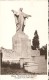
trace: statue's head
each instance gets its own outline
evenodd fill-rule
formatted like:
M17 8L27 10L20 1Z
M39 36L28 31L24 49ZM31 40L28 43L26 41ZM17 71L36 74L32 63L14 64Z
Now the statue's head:
M20 11L24 10L22 9L24 8L20 8Z

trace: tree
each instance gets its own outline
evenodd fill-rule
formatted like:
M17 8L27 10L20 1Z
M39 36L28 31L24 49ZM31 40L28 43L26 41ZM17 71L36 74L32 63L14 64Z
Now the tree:
M34 50L35 49L39 48L39 37L36 29L34 35L32 42Z
M47 44L43 46L40 48L40 55L45 55L45 59L47 59Z

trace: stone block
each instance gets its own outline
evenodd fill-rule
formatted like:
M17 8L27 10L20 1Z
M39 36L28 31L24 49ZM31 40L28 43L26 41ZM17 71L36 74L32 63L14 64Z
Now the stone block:
M31 58L20 58L20 65L22 69L23 67L23 65L26 64L33 63L34 61L33 62Z
M32 57L35 62L38 63L42 63L42 65L45 61L45 56L35 56L37 57Z
M29 40L27 35L24 34L26 33L20 32L22 33L17 33L13 36L12 40L13 46L13 50L16 51L17 54L22 58L26 57L31 56L31 41Z
M40 51L38 50L32 50L31 52L31 56L40 56Z
M38 71L38 64L32 63L31 64L25 65L24 64L24 69L29 72L33 73L37 73Z

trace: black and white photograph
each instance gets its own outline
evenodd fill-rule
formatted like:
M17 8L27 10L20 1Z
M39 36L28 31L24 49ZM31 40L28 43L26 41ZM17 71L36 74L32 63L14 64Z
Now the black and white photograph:
M39 75L47 75L47 50L48 34L48 22L49 20L46 19L48 19L47 15L48 13L47 4L47 0L25 0L27 1L23 0L17 0L13 1L15 0L10 1L12 0L7 1L9 0L5 1L7 0L3 1L4 0L0 1L0 66L1 64L0 69L0 74L3 75L34 75L32 76Z

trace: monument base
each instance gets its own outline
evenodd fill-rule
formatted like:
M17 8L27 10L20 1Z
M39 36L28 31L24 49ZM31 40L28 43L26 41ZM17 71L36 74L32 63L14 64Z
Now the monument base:
M12 39L13 47L12 49L16 52L16 55L17 53L19 57L22 58L26 58L31 57L31 42L28 38L28 37L25 33L21 32L17 32L13 37Z
M31 42L28 38L28 37L25 33L21 32L18 32L13 36L12 41L12 50L8 49L10 50L6 49L2 49L3 56L2 61L7 61L5 62L9 61L11 63L17 63L15 64L20 63L20 67L24 69L29 72L34 73L46 73L47 71L47 65L46 67L47 64L44 56L40 56L40 51L38 50L32 50L31 47ZM42 66L41 67L41 65L42 65Z

